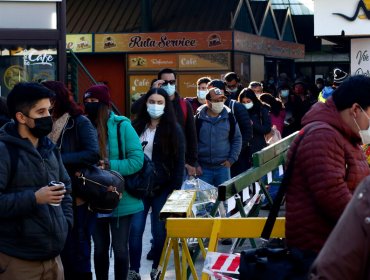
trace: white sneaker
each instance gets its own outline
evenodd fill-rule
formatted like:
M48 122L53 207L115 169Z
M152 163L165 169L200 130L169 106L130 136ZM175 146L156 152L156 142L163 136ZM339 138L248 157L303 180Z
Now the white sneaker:
M127 280L141 280L141 278L140 274L133 270L129 270L129 271L128 275Z

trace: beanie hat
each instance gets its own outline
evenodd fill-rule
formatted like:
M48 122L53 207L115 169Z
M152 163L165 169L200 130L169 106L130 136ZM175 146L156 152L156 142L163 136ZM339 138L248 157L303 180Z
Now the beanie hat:
M335 68L333 72L334 72L334 84L339 85L348 77L348 73L345 72L338 68Z
M103 103L109 106L111 102L111 100L108 87L105 85L95 85L87 89L83 97L84 102L87 98L95 98L99 100L99 102Z

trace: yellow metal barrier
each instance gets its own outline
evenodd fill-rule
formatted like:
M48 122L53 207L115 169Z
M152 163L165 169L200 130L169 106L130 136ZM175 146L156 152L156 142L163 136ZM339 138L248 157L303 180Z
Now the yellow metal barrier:
M218 238L260 238L262 230L267 218L179 218L168 218L166 222L167 234L166 242L162 252L160 264L163 268L160 280L164 278L170 256L172 250L174 253L174 257L176 280L183 280L187 279L186 272L187 265L189 265L193 279L197 280L199 278L196 272L195 267L190 255L186 240L186 238L198 238L199 241L202 238L209 238L208 252L213 252L217 251ZM285 237L285 218L281 217L276 220L273 230L271 234L271 238ZM180 261L179 246L180 242L182 247L182 251L181 270L180 267ZM208 279L208 275L203 273L202 280Z

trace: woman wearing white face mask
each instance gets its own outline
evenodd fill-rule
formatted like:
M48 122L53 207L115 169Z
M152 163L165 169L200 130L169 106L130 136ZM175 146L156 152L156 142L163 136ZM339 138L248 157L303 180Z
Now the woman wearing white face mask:
M267 146L265 139L265 135L271 132L271 126L272 128L271 119L269 113L270 108L268 105L261 102L253 90L249 88L244 88L239 96L239 100L247 109L252 122L253 130L253 137L250 143L251 155Z
M166 237L165 222L159 220L159 213L165 203L167 198L172 191L181 187L184 175L185 155L185 141L181 127L177 122L172 103L166 91L161 88L153 88L144 96L145 100L132 124L139 136L144 148L144 152L153 162L155 166L156 176L156 185L161 186L155 197L145 197L143 200L144 206L144 210L133 215L130 234L130 266L129 279L139 279L139 272L142 249L142 239L145 227L146 220L150 207L152 210L151 215L153 238L153 261L152 270L150 274L151 279L156 279L159 273L157 269L159 262L161 253Z

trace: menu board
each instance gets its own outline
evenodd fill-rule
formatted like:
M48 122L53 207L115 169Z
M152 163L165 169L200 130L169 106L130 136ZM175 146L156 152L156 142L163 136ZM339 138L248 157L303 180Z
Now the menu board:
M128 68L130 71L153 70L158 70L164 68L178 69L178 60L177 55L173 54L128 54Z
M217 52L213 53L205 53L179 54L179 70L200 70L198 69L207 70L226 70L230 68L230 53Z
M223 73L207 72L202 72L204 73L194 74L180 74L178 75L177 84L177 90L183 98L184 97L195 97L197 92L197 80L202 77L209 77L212 79L221 79Z
M152 80L156 78L156 74L152 74L154 75L130 75L129 80L129 89L130 103L137 100L138 99L143 95L147 93L151 86L151 84Z

